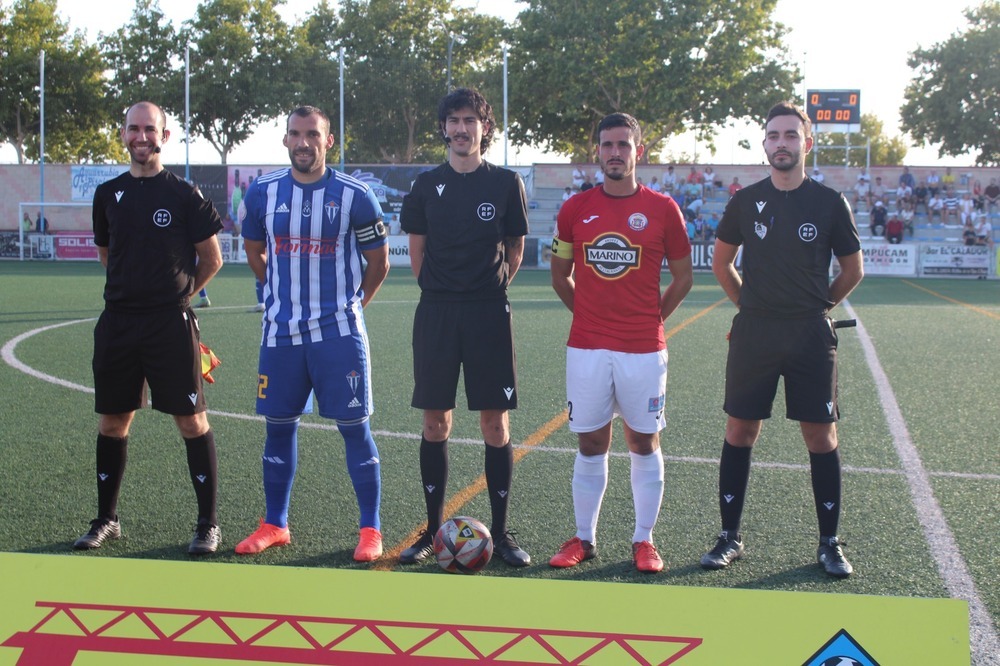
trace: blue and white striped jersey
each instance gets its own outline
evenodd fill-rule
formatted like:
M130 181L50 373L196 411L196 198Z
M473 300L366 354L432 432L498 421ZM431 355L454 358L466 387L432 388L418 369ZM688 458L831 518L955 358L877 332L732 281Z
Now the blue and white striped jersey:
M296 182L288 168L261 176L249 187L240 206L239 219L244 239L266 242L267 255L262 347L296 345L347 335L363 327L361 309L363 268L361 251L380 247L387 242L381 223L382 211L373 190L363 182L327 167L326 175L316 183L305 185Z

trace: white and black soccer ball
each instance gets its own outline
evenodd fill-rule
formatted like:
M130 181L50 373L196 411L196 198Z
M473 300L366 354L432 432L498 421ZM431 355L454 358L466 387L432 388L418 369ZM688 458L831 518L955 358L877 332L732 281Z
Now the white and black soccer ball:
M493 542L491 534L487 527L477 519L464 516L458 516L445 521L436 533L433 542L433 548L438 564L446 571L453 573L473 574L483 569L491 559L493 551Z
M823 661L821 666L861 666L859 662L850 657L842 656L834 656Z

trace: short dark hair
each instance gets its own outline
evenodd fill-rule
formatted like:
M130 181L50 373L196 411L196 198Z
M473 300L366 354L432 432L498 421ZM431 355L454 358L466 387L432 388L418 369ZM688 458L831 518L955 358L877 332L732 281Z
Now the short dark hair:
M484 126L480 147L480 152L485 153L494 140L496 124L492 108L485 98L478 90L471 88L457 88L441 99L438 109L439 130L443 132L448 115L465 108L471 108L476 114Z
M798 118L802 121L804 128L804 136L808 137L811 136L811 122L807 115L798 107L792 103L787 101L783 101L773 106L768 113L765 124L765 127L773 118L781 116L794 116Z
M286 120L286 131L287 129L287 125L293 115L304 118L314 114L319 116L326 125L327 133L331 134L332 132L330 120L324 111L317 107L309 105L304 105L298 107L289 113L288 117Z
M617 112L605 116L600 122L597 129L597 138L599 143L601 132L607 129L619 127L625 127L629 129L636 145L640 145L642 141L642 136L641 129L637 120L632 116L626 113Z

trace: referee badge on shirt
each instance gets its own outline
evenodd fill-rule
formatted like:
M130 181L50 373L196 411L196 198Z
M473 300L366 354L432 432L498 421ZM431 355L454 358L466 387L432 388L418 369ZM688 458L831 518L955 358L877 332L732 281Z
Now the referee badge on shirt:
M635 231L643 231L648 225L648 220L644 214L640 213L634 213L629 217L628 222L629 228Z

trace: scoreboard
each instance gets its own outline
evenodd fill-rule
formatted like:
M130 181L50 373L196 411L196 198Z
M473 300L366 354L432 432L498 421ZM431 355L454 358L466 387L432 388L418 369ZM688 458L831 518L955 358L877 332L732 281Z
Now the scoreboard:
M859 132L861 120L860 105L860 90L808 90L807 95L806 113L813 124L814 131L821 132Z

